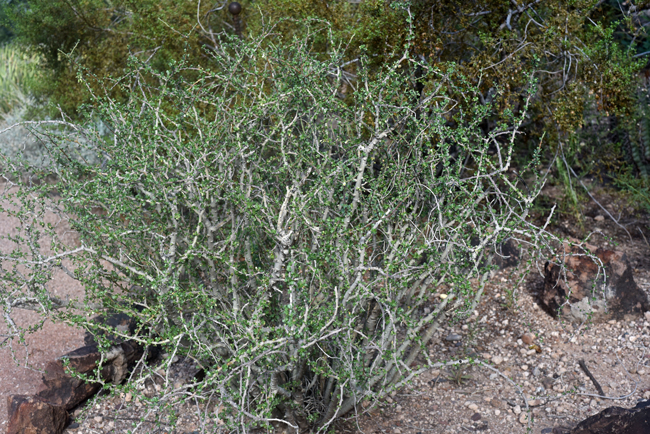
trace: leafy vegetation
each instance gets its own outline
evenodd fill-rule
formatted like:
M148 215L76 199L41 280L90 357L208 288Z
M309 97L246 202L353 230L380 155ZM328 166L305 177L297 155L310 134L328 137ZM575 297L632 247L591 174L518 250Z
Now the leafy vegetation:
M81 237L81 247L62 245L53 231L37 221L54 240L56 258L31 258L18 250L6 258L33 270L39 278L29 279L14 271L0 276L8 291L4 298L15 307L35 306L45 316L77 324L97 334L102 326L88 319L88 312L120 311L138 319L138 333L130 338L147 345L161 344L166 352L199 359L207 374L193 395L217 401L220 417L232 430L246 432L255 427L287 426L302 431L325 432L335 419L355 409L362 400L376 401L433 364L425 347L441 323L472 314L481 296L495 247L508 237L536 250L547 246L552 236L527 222L526 216L541 184L524 187L509 170L516 137L526 116L526 105L499 113L495 106L476 104L478 90L449 65L444 69L427 66L404 50L403 56L371 76L368 58L361 58L353 87L342 93L348 82L341 66L346 54L328 23L313 19L303 23L305 36L287 45L270 31L251 41L224 38L211 56L218 72L181 61L163 73L132 57L130 74L105 84L129 95L127 103L94 93L85 126L61 121L57 130L41 133L54 154L62 210ZM73 276L86 288L85 300L61 300L40 287L67 256L77 265ZM81 134L107 157L102 166L89 165L62 152L62 142ZM51 186L23 186L16 194L23 204L18 209L36 212L30 194L44 198ZM37 245L39 234L24 215L24 244ZM102 138L90 121L99 114L112 132ZM419 65L424 89L420 97L409 86ZM519 168L523 177L535 173L535 160ZM499 121L486 133L480 126L487 116ZM312 41L329 37L327 53ZM15 178L30 168L13 165ZM535 94L535 80L530 78L528 100ZM91 211L98 205L107 212L103 218ZM435 291L446 296L436 303Z
M340 1L292 0L243 2L243 38L236 37L226 5L184 1L27 1L0 3L5 27L42 62L43 75L7 80L28 87L31 94L61 109L63 117L32 130L49 145L64 209L82 240L80 249L56 243L57 258L4 257L32 269L39 277L30 280L14 270L0 276L9 291L1 293L6 302L98 332L99 325L87 319L89 312L120 311L139 319L138 334L127 337L199 360L207 374L193 396L218 401L219 417L234 431L288 426L301 431L326 431L335 418L355 409L362 400L374 402L433 363L424 348L440 324L468 315L480 299L493 252L504 239L513 238L535 255L549 249L554 237L531 223L530 214L538 209L550 222L556 204L536 201L548 167L566 193L559 212L575 215L584 196L575 181L586 174L613 178L641 203L648 203L649 114L642 71L647 43L645 3L582 0L531 2ZM72 275L86 288L85 300L60 300L42 287L63 257L71 257L78 269ZM19 193L26 242L37 251L38 235L26 216L37 211L28 193L46 195L49 185L27 185ZM64 152L64 141L100 149L104 159L98 167ZM15 179L34 168L7 161ZM98 206L107 213L101 217L92 211ZM14 326L12 338L25 331Z

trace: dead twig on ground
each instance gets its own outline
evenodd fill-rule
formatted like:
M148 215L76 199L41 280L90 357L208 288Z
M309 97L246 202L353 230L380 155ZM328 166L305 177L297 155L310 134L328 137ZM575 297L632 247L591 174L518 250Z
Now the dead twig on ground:
M578 179L578 177L571 167L567 166L579 182L580 184L585 190L591 199L608 215L615 224L621 228L627 233L630 240L631 241L633 240L632 239L631 235L627 229L623 226L608 212L606 208L601 205L592 195L582 181L582 180Z
M638 382L632 379L635 383L634 390L628 394L618 397L614 397L606 396L600 388L601 395L592 394L584 393L575 393L578 395L595 397L603 399L614 400L622 400L627 398L633 395L637 391L638 387ZM617 359L619 363L625 371L627 375L631 377L629 373L618 356L617 354Z
M595 378L586 365L585 361L581 358L578 362L580 366L580 367L583 371L589 378L592 382L597 390L601 395L605 395L604 391L599 383Z

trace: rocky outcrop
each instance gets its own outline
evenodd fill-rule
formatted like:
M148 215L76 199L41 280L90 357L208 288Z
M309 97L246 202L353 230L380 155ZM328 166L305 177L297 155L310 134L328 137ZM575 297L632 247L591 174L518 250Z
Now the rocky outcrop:
M68 423L68 413L63 407L57 406L44 402L33 396L13 395L8 398L8 406L10 418L7 430L7 434L19 433L50 434L60 434Z
M57 434L62 432L68 422L68 411L72 409L99 391L101 383L79 379L70 374L74 372L86 375L90 378L100 377L103 382L121 383L134 363L142 357L144 350L142 346L132 341L116 343L105 353L100 352L96 343L90 338L86 340L89 344L48 363L43 376L44 389L32 396L14 395L8 397L7 404L9 411L9 422L6 433L11 434L27 433L40 434ZM115 314L102 319L103 323L114 327L121 332L133 331L134 322L121 314ZM117 340L116 336L108 337ZM154 355L150 351L149 356Z
M640 316L646 311L650 310L650 303L647 296L635 283L631 266L622 252L591 247L593 258L584 253L568 249L565 259L566 273L561 272L560 261L546 263L544 287L539 297L539 304L554 317L560 316L570 321L580 323L588 319L597 322L612 319L617 320ZM603 264L605 273L599 270L598 260Z
M587 418L570 431L570 434L643 434L650 433L650 401L645 401L637 404L634 408L628 409L617 407L610 407L593 416Z

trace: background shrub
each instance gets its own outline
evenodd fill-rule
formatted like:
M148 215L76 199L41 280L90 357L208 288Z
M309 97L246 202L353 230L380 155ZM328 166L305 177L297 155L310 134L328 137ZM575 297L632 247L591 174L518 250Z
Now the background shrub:
M564 151L569 141L587 142L594 121L601 125L599 134L610 137L605 142L588 143L596 158L588 174L610 181L622 177L634 181L617 183L621 186L638 183L648 165L637 158L643 151L630 127L629 117L647 109L647 103L637 97L643 69L647 66L650 43L647 36L649 4L645 1L559 0L517 4L505 0L457 1L379 1L375 0L326 2L313 0L242 1L243 37L258 38L268 22L276 22L277 37L289 42L293 36L305 37L304 30L296 21L314 17L330 21L334 35L348 47L342 67L350 86L357 71L359 56L367 56L367 74L376 75L386 62L393 62L402 56L402 47L409 41L410 58L418 59L411 84L417 91L422 62L430 67L444 67L445 62L452 62L477 90L475 104L490 104L502 111L508 108L520 110L526 99L527 70L538 80L537 93L528 106L529 118L519 127L523 133L515 143L515 157L525 163L533 156L541 137L545 137L541 160L556 167L551 160L560 154L578 175L587 175L580 159L567 158ZM127 71L126 59L133 54L159 72L167 71L171 61L186 60L207 69L217 67L202 50L216 48L223 33L233 34L232 18L227 12L227 2L117 0L109 3L97 0L74 2L59 0L5 0L0 3L0 19L9 33L41 55L47 73L30 88L39 100L53 103L48 113L34 111L30 116L58 116L59 107L75 120L80 106L91 100L91 92L100 92L102 79L121 76ZM576 199L568 177L556 172L558 181L565 183L568 206L560 210L575 216ZM328 51L328 38L311 34L311 42L322 54ZM75 69L80 65L90 72L84 85L77 80ZM499 117L490 115L483 120L483 132L493 129ZM129 100L118 86L109 91L111 98L121 101ZM628 130L619 140L614 138L623 123Z

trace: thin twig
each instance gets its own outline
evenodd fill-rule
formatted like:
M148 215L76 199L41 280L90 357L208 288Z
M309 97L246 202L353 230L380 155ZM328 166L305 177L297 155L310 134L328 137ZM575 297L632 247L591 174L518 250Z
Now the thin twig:
M582 181L578 178L576 174L570 166L568 166L571 172L578 180L580 184L585 190L591 199L610 217L613 222L625 231L628 235L630 239L631 242L633 240L632 239L631 235L628 230L617 221L607 210L607 209L602 206L591 194L587 188Z
M529 408L529 404L525 394L524 394L522 389L513 381L500 371L484 362L480 361L477 362L477 363L493 371L505 379L514 386L522 397L524 401L527 412Z
M626 374L635 382L635 386L633 391L626 395L618 397L613 397L605 396L604 393L600 395L583 393L577 393L577 395L588 396L595 397L603 399L616 400L620 400L625 399L633 395L637 391L638 387L638 382L632 378L620 359L617 354L616 356L618 361L625 371Z
M589 370L584 360L580 359L578 362L581 368L584 372L590 379L599 393L601 395L605 395L605 394L601 386L590 371Z
M641 234L643 238L646 243L646 246L647 244L649 248L650 247L650 243L648 243L648 241L645 236L642 230L637 226L637 229Z

